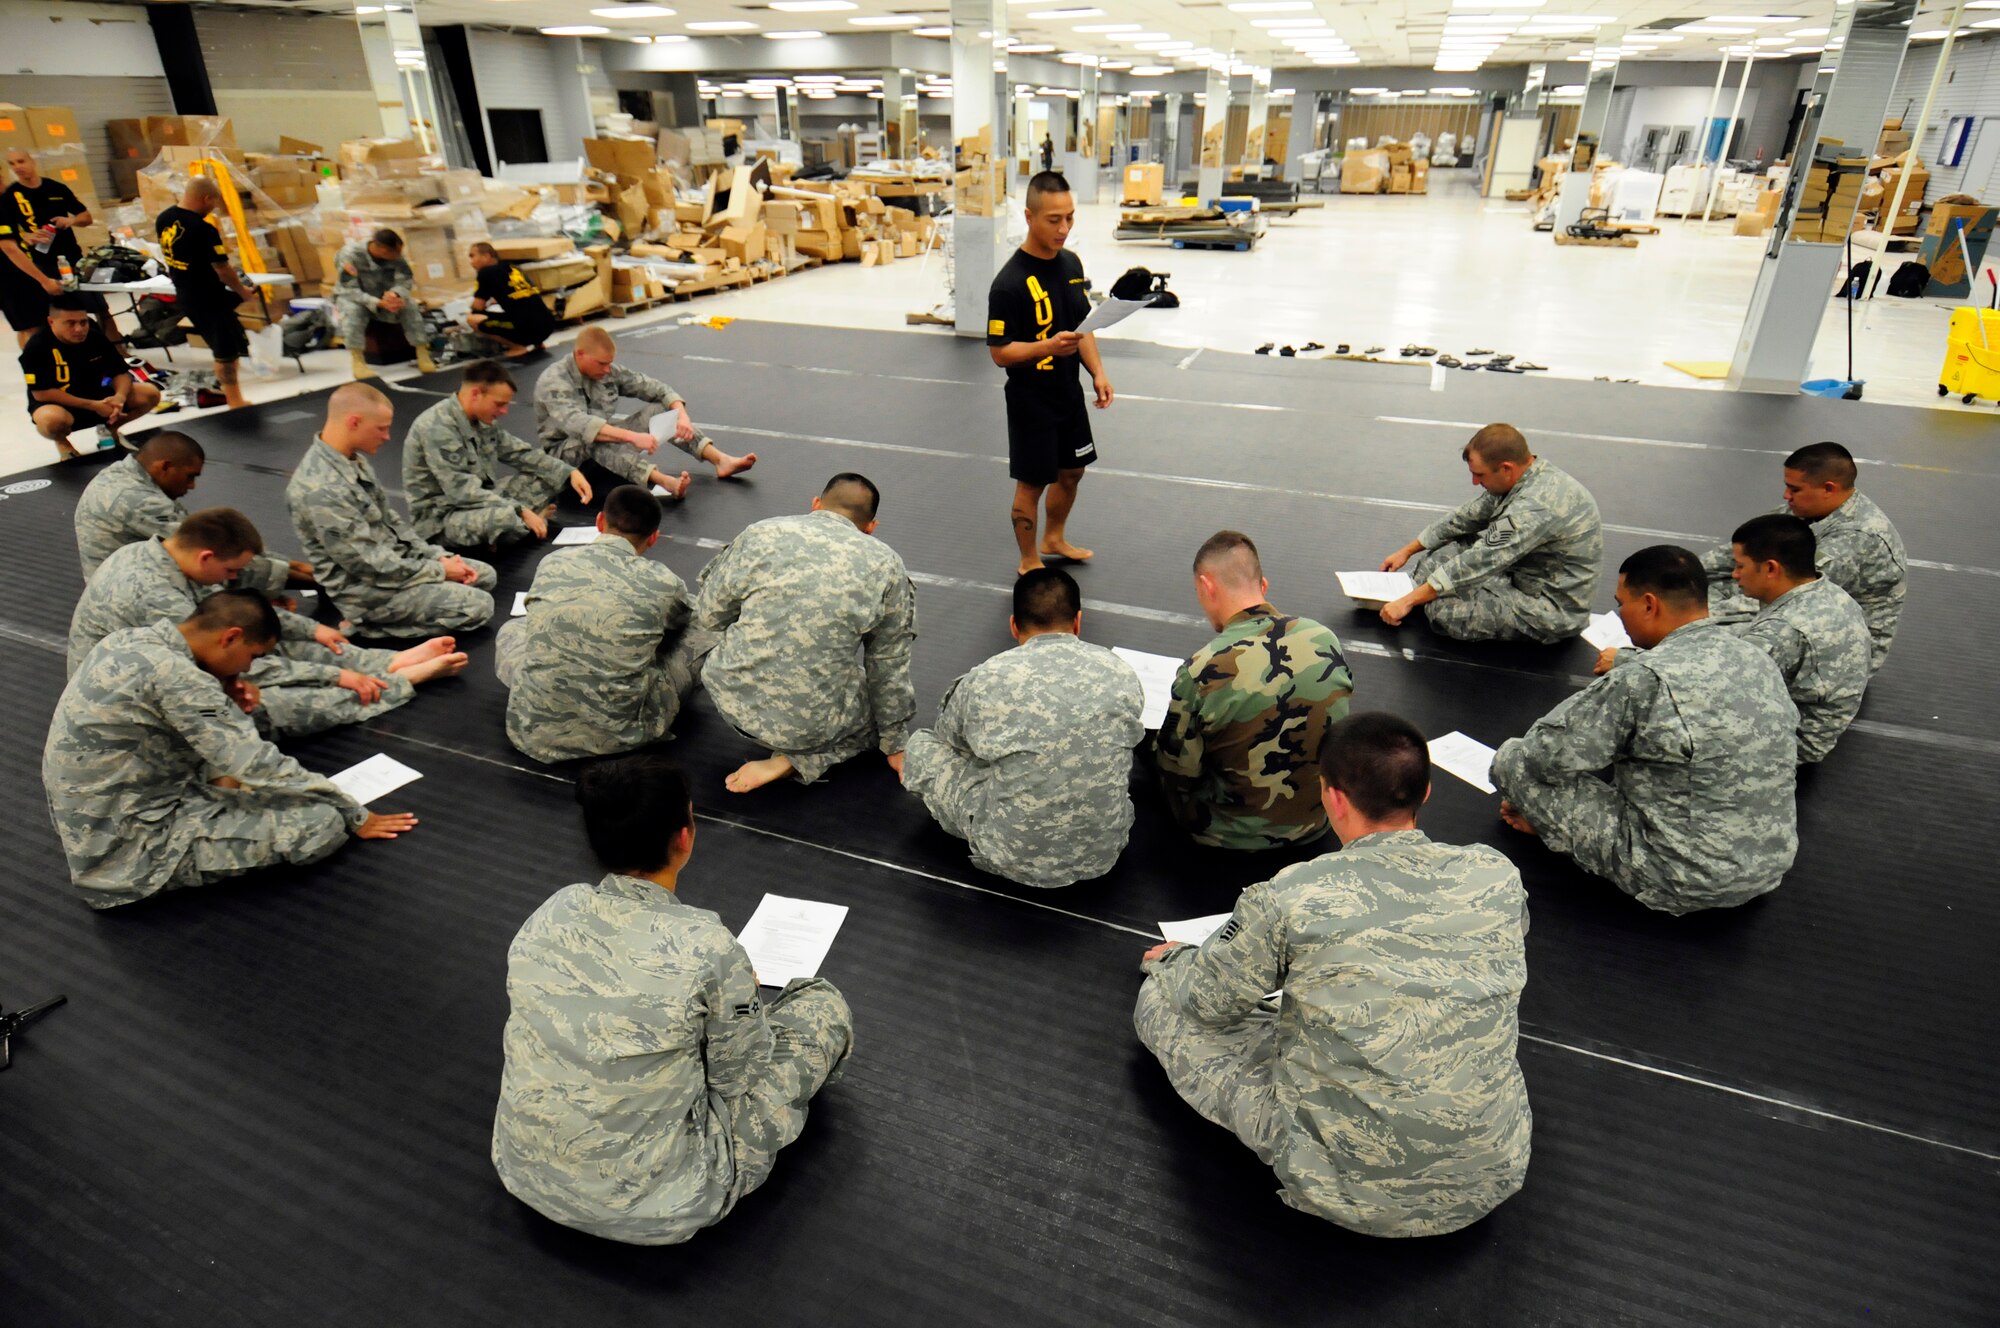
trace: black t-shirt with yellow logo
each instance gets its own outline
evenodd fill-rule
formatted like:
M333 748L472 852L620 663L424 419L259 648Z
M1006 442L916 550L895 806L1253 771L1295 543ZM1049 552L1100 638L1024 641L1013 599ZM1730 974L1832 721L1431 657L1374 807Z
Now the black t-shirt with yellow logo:
M60 182L45 177L32 191L17 180L0 193L0 239L12 239L25 250L38 269L52 278L59 272L58 259L67 258L74 265L81 257L80 243L74 230L67 228L56 230L47 252L38 251L30 237L41 230L51 218L77 215L87 211L74 192ZM27 277L11 262L0 262L5 275L28 281Z
M534 283L512 262L502 260L479 270L476 282L476 294L487 300L497 302L505 315L521 326L537 326L545 317L553 325L553 318Z
M114 394L117 377L131 372L121 356L93 322L83 342L73 345L58 339L48 327L33 336L19 354L19 361L30 396L28 406L30 414L44 403L34 400L34 392L60 390L82 399L101 400Z
M1059 332L1075 330L1089 313L1090 306L1081 259L1066 249L1051 259L1039 259L1019 248L997 275L989 289L988 346L1044 340ZM1053 356L1008 367L1009 385L1068 392L1078 389L1080 356Z
M156 228L168 272L180 298L201 301L225 301L232 308L238 301L214 273L214 264L227 261L228 255L219 232L203 215L177 205L163 211L156 220Z

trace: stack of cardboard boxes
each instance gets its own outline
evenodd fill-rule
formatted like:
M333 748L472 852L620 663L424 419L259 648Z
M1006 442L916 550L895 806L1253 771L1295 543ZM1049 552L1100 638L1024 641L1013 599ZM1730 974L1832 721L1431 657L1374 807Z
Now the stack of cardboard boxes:
M1866 156L1824 155L1828 148L1837 153L1842 145L1822 139L1822 153L1808 163L1798 202L1798 215L1790 238L1802 242L1841 243L1849 232L1865 225L1866 217L1861 208L1863 197L1870 183L1867 174L1870 159Z
M1387 151L1380 149L1348 150L1340 159L1340 185L1342 194L1378 194L1386 191L1391 173L1391 162Z
M317 235L318 262L322 273L331 273L334 255L342 244L365 239L379 228L393 229L404 239L404 257L413 270L417 298L433 307L471 294L477 279L468 257L469 245L489 237L484 208L484 179L473 170L412 171L406 163L424 161L412 151L382 149L383 139L342 144L342 174L337 207L330 200L318 210Z
M990 125L974 136L957 142L958 169L954 184L954 208L959 215L988 217L997 215L1004 201L1005 181L1002 164L994 159Z
M105 241L107 233L102 224L102 206L90 169L88 148L82 143L74 114L67 107L47 106L26 107L0 102L0 156L16 147L31 153L45 178L58 181L74 191L80 202L98 218L99 224L78 231L78 238L85 251ZM0 160L0 188L13 179Z
M1126 205L1158 205L1162 201L1164 186L1164 166L1160 163L1131 163L1124 170L1121 202Z
M1899 235L1915 234L1918 229L1923 202L1929 183L1929 174L1923 163L1907 148L1894 154L1877 156L1871 164L1880 183L1881 195L1872 211L1876 229ZM1901 210L1891 224L1884 224L1886 210L1894 200L1900 182L1906 174L1908 178Z
M1387 192L1391 194L1427 194L1428 159L1414 156L1412 147L1408 144L1388 144L1384 150L1388 163Z

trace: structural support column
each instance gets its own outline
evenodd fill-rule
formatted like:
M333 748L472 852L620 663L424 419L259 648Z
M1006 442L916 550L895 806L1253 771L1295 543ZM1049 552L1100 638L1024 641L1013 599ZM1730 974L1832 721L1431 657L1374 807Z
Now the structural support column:
M1843 242L1821 240L1828 232L1843 236L1859 199L1815 203L1810 211L1798 207L1802 187L1814 174L1812 160L1854 153L1870 156L1900 71L1915 0L1902 0L1858 15L1855 6L1839 7L1799 130L1793 166L1763 258L1727 380L1733 389L1794 394L1811 369L1812 353L1843 256ZM1850 146L1815 149L1824 138Z
M1181 120L1183 108L1183 94L1175 92L1165 94L1162 128L1162 151L1160 160L1164 163L1165 186L1168 196L1178 196L1181 147Z
M987 164L960 177L954 196L955 214L952 227L955 331L959 336L985 337L988 290L1003 259L1004 220L1012 204L1005 192L1012 173L1009 168L1006 63L1006 12L1004 0L951 0L952 130L955 141L983 136L991 146Z
M1076 152L1069 178L1077 204L1093 204L1098 201L1101 172L1099 165L1099 71L1093 66L1082 66L1080 70L1081 95L1076 103L1077 129Z
M1241 162L1246 178L1262 177L1267 150L1266 136L1267 132L1272 74L1269 69L1260 68L1252 71L1248 107L1248 115Z
M1568 226L1577 222L1588 203L1596 160L1602 149L1602 136L1608 121L1617 70L1619 49L1625 36L1622 27L1599 28L1590 63L1584 102L1580 112L1568 170L1561 179L1555 211L1555 236L1560 236Z
M1491 149L1492 161L1483 192L1489 196L1529 188L1540 131L1542 106L1547 90L1547 66L1542 64L1529 65L1523 89L1509 97Z
M1208 72L1198 140L1198 197L1205 202L1220 197L1223 191L1230 92L1229 69L1233 59L1233 32L1224 31L1211 35L1211 48L1216 52Z
M907 158L914 154L914 106L906 118L905 107L916 94L913 70L889 68L881 71L882 87L881 114L884 133L894 127L896 134L895 154ZM906 121L911 123L911 128L905 129Z

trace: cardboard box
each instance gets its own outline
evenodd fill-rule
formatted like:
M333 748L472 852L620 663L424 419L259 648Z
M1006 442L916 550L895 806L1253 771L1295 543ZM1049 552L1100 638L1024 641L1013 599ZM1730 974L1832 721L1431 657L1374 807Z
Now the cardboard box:
M26 108L10 103L0 103L0 153L14 148L33 149L35 145Z
M1378 194L1385 191L1389 182L1389 160L1386 152L1379 150L1347 151L1341 159L1340 184L1342 194Z
M1427 194L1430 164L1427 160L1417 159L1411 163L1410 185L1409 192L1413 194Z
M590 138L583 141L587 160L592 167L608 174L637 181L653 170L656 162L656 147L654 142L638 139Z
M748 263L763 260L766 250L766 228L762 222L725 226L720 235L720 244L726 256Z
M597 263L588 256L572 252L565 255L522 263L521 270L543 293L559 291L592 279L597 273Z
M129 161L137 165L149 162L153 154L153 145L146 135L143 119L132 118L106 121L106 130L113 162Z
M575 251L571 240L564 236L544 237L527 237L493 238L490 242L500 258L519 263L557 257Z
M586 282L558 291L544 293L544 301L558 319L571 320L605 309L609 302L609 287L605 279L593 274Z
M75 116L69 108L53 106L32 106L24 108L34 146L43 149L82 145L82 138Z
M761 214L764 225L770 237L786 237L796 235L800 229L801 205L792 201L771 201L764 203Z
M1991 235L1999 209L1983 204L1939 203L1933 207L1924 231L1926 235L1945 236L1952 232L1954 223L1963 223L1967 240L1977 242Z
M1411 188L1411 169L1408 161L1392 163L1389 176L1387 192L1391 194L1408 194Z
M1161 202L1164 188L1164 166L1160 163L1133 163L1126 166L1123 175L1121 202L1131 205L1156 205Z

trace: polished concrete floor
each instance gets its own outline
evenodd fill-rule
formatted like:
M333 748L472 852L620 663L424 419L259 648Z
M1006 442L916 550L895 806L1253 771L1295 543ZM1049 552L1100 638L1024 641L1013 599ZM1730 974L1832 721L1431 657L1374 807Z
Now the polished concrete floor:
M1545 365L1554 376L1621 379L1701 390L1726 390L1667 367L1666 360L1727 361L1739 333L1762 248L1761 241L1732 235L1730 224L1668 221L1636 250L1559 247L1531 229L1524 205L1478 199L1465 172L1436 172L1430 196L1325 196L1325 206L1275 223L1251 252L1174 250L1163 244L1114 241L1115 205L1084 206L1072 244L1101 290L1131 265L1169 272L1182 309L1146 313L1106 334L1184 347L1247 351L1265 342L1385 347L1391 356L1410 343L1457 354L1484 347ZM719 315L843 328L902 329L908 313L932 309L946 300L944 263L936 256L873 269L843 263L742 291L657 309L609 327ZM1855 370L1872 402L1994 413L1991 403L1967 407L1935 397L1950 303L1884 299L1861 305L1855 319ZM53 449L28 426L19 375L0 372L0 475L46 463ZM291 367L248 384L255 401L312 391L345 379L344 353L308 355L304 376ZM1809 376L1846 377L1845 307L1830 298ZM176 349L178 363L206 364L204 351Z

